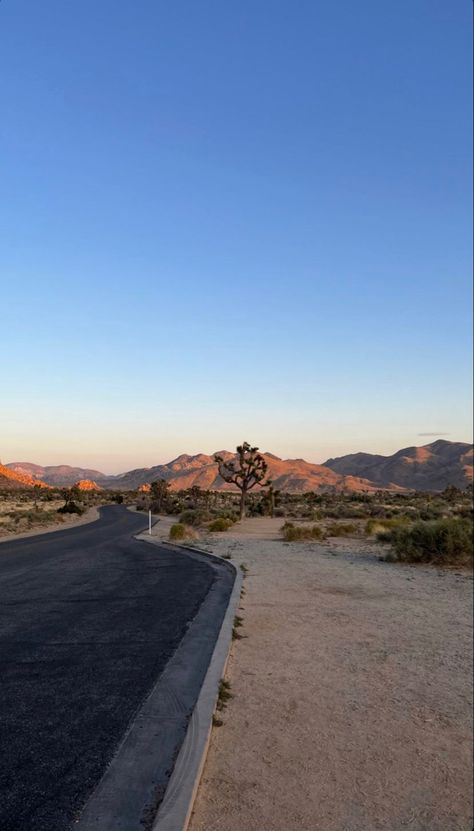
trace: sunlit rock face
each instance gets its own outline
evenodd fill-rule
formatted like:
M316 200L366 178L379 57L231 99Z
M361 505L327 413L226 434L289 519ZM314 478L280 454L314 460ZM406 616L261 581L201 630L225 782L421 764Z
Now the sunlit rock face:
M83 479L75 483L74 487L75 487L82 491L94 491L102 489L95 481L91 480Z

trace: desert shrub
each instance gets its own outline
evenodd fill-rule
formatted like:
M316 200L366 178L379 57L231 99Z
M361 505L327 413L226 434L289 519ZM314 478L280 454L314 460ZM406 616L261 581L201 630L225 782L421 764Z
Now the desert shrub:
M442 565L457 564L467 564L473 560L473 523L468 519L448 519L425 521L419 521L408 527L400 527L384 532L384 541L391 542L393 556L397 561L416 563L430 563Z
M57 509L57 513L64 514L75 514L82 515L84 512L84 508L79 505L73 501L66 502L62 507Z
M472 520L474 516L474 512L472 507L470 506L464 506L466 507L462 507L458 508L457 512L457 516L467 519L471 519Z
M382 519L369 519L365 526L365 533L369 535L378 535L395 528L406 526L410 521L410 517L399 516L397 517Z
M324 539L324 532L320 527L315 525L311 526L296 526L290 522L286 522L280 530L283 536L284 540L288 542L310 540L319 540Z
M239 518L238 514L234 511L230 510L215 510L215 508L212 512L213 519L218 519L222 518L230 521L233 523L237 522Z
M165 512L169 515L175 516L181 514L183 511L184 505L182 500L177 500L167 499L164 504Z
M435 520L441 518L444 512L443 506L439 505L429 505L431 506L426 506L420 510L420 519L424 521Z
M358 528L354 523L332 523L327 526L326 531L327 535L332 537L345 536L353 534L357 532Z
M182 523L176 523L170 527L169 540L181 540L189 538L193 536L192 530Z
M383 529L383 526L377 526L373 533L374 533L378 542L387 543L392 542L393 538L393 531L388 529L388 530Z
M188 509L183 512L180 517L180 524L187 525L195 527L200 526L208 522L212 519L212 515L208 511L200 509Z
M217 517L209 526L209 530L212 532L225 532L234 524L232 520L227 518L221 517Z
M300 514L301 518L312 521L316 521L321 519L321 512L319 511L314 510L310 509L311 510L303 510Z
M284 517L285 516L285 512L284 509L280 508L276 508L274 511L274 516L280 518Z

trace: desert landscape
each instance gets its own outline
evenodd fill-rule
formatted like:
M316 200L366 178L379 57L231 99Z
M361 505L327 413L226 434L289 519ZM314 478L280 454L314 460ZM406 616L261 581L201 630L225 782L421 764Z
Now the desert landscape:
M263 453L268 469L268 475L275 488L290 493L302 493L308 491L346 491L373 492L380 489L397 490L441 490L449 484L461 488L473 481L473 449L471 444L440 439L427 445L403 448L391 456L363 453L357 453L334 459L329 459L323 464L314 464L301 459L282 459L272 453ZM160 479L167 481L172 490L183 490L195 486L215 491L230 489L219 475L216 454L227 460L235 456L234 452L224 450L210 455L201 453L195 455L183 454L166 464L142 468L111 476L96 470L65 465L42 466L29 462L12 462L0 467L0 487L4 486L7 478L16 475L26 484L45 484L55 487L72 486L80 480L92 482L102 489L121 490L132 490Z
M64 2L0 2L2 197L0 258L2 369L0 433L0 831L473 831L474 527L472 205L473 3L441 0L278 2Z
M208 756L190 825L191 831L239 831L243 827L282 831L289 828L326 831L409 828L418 831L468 831L472 823L472 647L473 579L471 570L386 562L389 545L358 536L330 538L323 542L284 542L279 518L247 518L221 533L202 533L191 544L230 559L245 572L244 586L231 653L225 677L229 697L216 715ZM152 533L167 540L173 520L163 515Z
M96 518L98 505L124 503L134 512L154 513L153 539L193 547L231 561L244 575L243 589L234 625L232 646L215 713L209 750L189 827L191 831L239 831L243 827L279 830L326 831L411 828L415 831L468 831L472 822L472 617L473 613L471 448L443 442L369 462L364 454L333 462L339 479L302 461L282 462L247 445L216 457L181 457L163 468L149 470L117 478L137 484L134 490L113 490L87 478L68 486L72 473L63 467L63 488L36 479L38 472L23 464L3 468L8 489L0 493L0 534L5 538ZM246 492L244 517L239 520L241 479L226 481L246 465L260 487ZM443 486L443 490L407 488L413 479ZM301 471L319 486L309 490ZM217 489L199 487L198 481L219 485ZM390 479L390 487L375 487L383 478ZM42 470L45 479L59 474ZM354 474L370 472L371 480ZM75 468L74 478L85 471Z

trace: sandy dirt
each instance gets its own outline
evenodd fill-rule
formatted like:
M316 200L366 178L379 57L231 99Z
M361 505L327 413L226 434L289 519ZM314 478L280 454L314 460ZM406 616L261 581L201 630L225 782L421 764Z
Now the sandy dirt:
M243 639L234 642L227 670L233 696L222 716L223 726L215 727L189 831L401 831L469 831L472 827L472 574L380 562L370 543L346 540L325 544L283 543L277 538L281 520L252 519L236 525L229 533L211 535L198 544L249 566L242 603ZM168 522L154 533L165 536L172 521Z
M7 524L6 516L7 510L2 514L0 510L0 543L16 539L21 539L40 534L63 530L73 526L78 526L95 521L99 516L98 507L94 506L86 510L82 516L75 514L68 514L60 515L51 522L45 523L32 523L28 530L24 530L24 524L20 523L16 531L11 531ZM57 510L57 508L64 504L64 499L57 502L48 503L48 510ZM25 510L24 503L19 510ZM10 508L10 510L15 510L15 508ZM32 508L26 507L27 510Z

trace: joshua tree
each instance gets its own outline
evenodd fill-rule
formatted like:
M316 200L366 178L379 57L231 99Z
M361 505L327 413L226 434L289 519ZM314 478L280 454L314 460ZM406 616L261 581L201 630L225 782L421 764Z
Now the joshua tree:
M150 494L152 499L156 504L156 509L159 514L161 512L162 506L163 501L167 494L169 487L169 483L163 479L159 479L151 483L150 488Z
M198 485L193 485L189 490L190 496L195 506L199 503L202 498L203 494L201 487Z
M246 495L255 485L263 486L267 483L263 483L268 467L267 463L262 455L258 451L258 447L252 447L246 442L245 442L236 448L238 459L225 461L221 456L215 454L214 459L217 462L220 475L225 482L234 484L241 490L240 503L240 519L244 518Z
M274 518L274 513L280 494L280 490L274 490L273 481L269 480L266 482L267 490L265 496L265 501L266 507L270 516Z
M80 489L76 484L71 487L62 489L61 493L63 498L65 499L65 504L67 505L75 502L75 501L80 499L81 495Z

